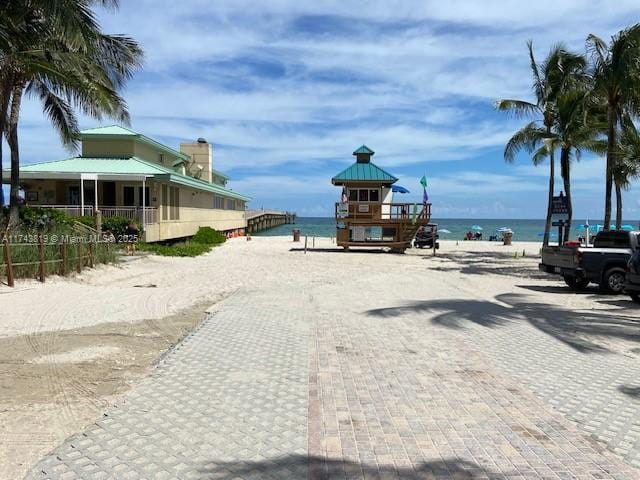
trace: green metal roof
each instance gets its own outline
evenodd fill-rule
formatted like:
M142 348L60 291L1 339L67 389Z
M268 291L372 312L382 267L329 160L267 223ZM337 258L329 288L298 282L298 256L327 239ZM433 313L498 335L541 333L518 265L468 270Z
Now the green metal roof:
M21 167L21 173L42 173L45 179L47 173L93 173L109 175L145 175L154 177L158 180L164 180L197 189L237 199L248 201L250 198L215 184L212 184L202 180L180 174L166 167L143 160L137 157L123 159L119 158L101 158L75 157L69 159L25 165Z
M190 156L158 142L149 137L124 127L116 125L112 125L110 126L106 126L83 130L80 132L81 136L81 139L88 138L105 138L130 137L134 139L184 160L190 160Z
M370 149L365 145L363 145L361 146L353 152L353 155L362 154L366 154L373 155L376 153L372 150Z
M395 183L398 179L381 168L372 163L355 163L332 178L332 184L340 184L346 182L359 181L387 183L390 184Z

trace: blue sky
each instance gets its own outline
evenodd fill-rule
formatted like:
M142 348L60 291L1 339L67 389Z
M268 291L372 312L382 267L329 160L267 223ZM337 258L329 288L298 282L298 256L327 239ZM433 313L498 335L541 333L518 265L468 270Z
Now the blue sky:
M376 152L374 161L401 179L399 183L413 191L402 199L420 202L419 178L426 172L435 217L543 218L546 207L547 164L534 169L525 155L509 166L502 159L503 145L521 123L494 111L492 102L501 97L530 98L530 80L525 42L531 38L541 59L553 43L560 41L582 51L587 34L594 33L606 38L638 18L637 0L603 1L574 0L525 2L517 1L341 1L303 2L291 0L250 1L166 0L137 0L123 3L119 13L100 12L103 28L110 33L127 33L139 40L146 51L145 67L125 91L134 129L174 147L183 141L204 137L214 144L214 167L232 176L231 188L254 197L251 206L295 210L302 216L330 216L339 193L329 179L352 162L351 152L364 142ZM24 164L69 157L43 115L36 101L28 101L22 113L21 145ZM602 217L604 160L587 154L574 167L576 217ZM640 188L636 184L626 195L626 218L640 218ZM83 129L113 122L82 119Z

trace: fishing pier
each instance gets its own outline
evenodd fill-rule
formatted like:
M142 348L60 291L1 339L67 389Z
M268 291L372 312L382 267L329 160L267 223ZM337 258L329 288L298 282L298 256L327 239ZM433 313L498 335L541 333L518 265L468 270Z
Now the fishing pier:
M292 212L286 212L271 210L249 210L246 212L247 230L248 233L254 233L269 229L278 226L286 224L295 224L296 218L296 213Z

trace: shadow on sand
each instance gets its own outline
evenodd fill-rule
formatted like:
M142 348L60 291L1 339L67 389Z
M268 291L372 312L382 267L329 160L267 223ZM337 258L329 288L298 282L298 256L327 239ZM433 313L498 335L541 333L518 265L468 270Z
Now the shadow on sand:
M527 295L517 294L503 294L495 297L496 301L468 300L444 300L422 301L400 306L369 310L365 314L382 318L391 318L413 313L429 313L436 314L430 319L433 324L456 329L463 328L465 323L472 323L485 327L496 328L511 322L527 322L539 330L578 351L585 353L610 352L609 348L602 342L608 338L622 339L633 342L640 342L640 319L636 319L609 313L598 313L590 311L577 311L554 305L528 301Z
M389 466L320 458L301 455L291 455L282 457L253 462L229 462L225 463L213 461L200 469L201 479L227 479L239 478L276 479L325 480L350 478L359 479L379 479L384 478L410 480L423 480L436 478L443 479L462 479L466 480L485 479L505 480L506 476L489 471L473 463L455 459L421 463L413 468L397 468L393 466Z
M455 265L449 266L443 265L430 267L434 270L439 271L458 271L463 274L474 275L483 275L488 274L505 275L522 278L531 278L538 279L549 278L548 274L541 272L537 269L537 265L530 264L514 263L519 261L513 258L513 253L503 252L485 251L469 252L461 251L448 253L438 254L437 257ZM431 259L431 256L424 256L423 259Z

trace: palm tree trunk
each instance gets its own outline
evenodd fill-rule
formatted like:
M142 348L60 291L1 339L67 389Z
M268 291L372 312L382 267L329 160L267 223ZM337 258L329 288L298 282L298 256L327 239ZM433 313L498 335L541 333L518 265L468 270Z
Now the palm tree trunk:
M10 82L8 78L5 78L0 87L0 210L4 205L4 193L2 188L3 184L2 182L3 166L3 140L5 136L6 126L6 120L11 94Z
M621 229L623 218L622 219L623 209L622 189L619 182L615 182L616 202L616 229L619 230Z
M549 154L550 169L549 184L548 203L547 214L544 233L543 242L543 246L548 246L549 242L552 223L552 210L554 190L555 170L555 163L554 152L552 149Z
M604 224L604 230L610 230L611 223L613 178L613 166L615 161L616 139L616 135L617 117L614 108L610 105L608 105L607 115L608 123L608 130L607 134L608 138L607 148L606 171L605 199Z
M14 87L12 94L11 108L9 117L8 132L7 140L9 145L11 156L11 170L10 203L9 226L12 227L18 224L19 217L19 204L20 202L18 194L19 190L19 168L20 164L19 157L18 129L19 115L24 88L24 84L20 83Z
M564 190L568 207L567 220L562 241L563 243L569 241L569 237L571 232L572 216L572 209L571 184L570 173L570 148L564 146L561 151L561 173L564 185Z

